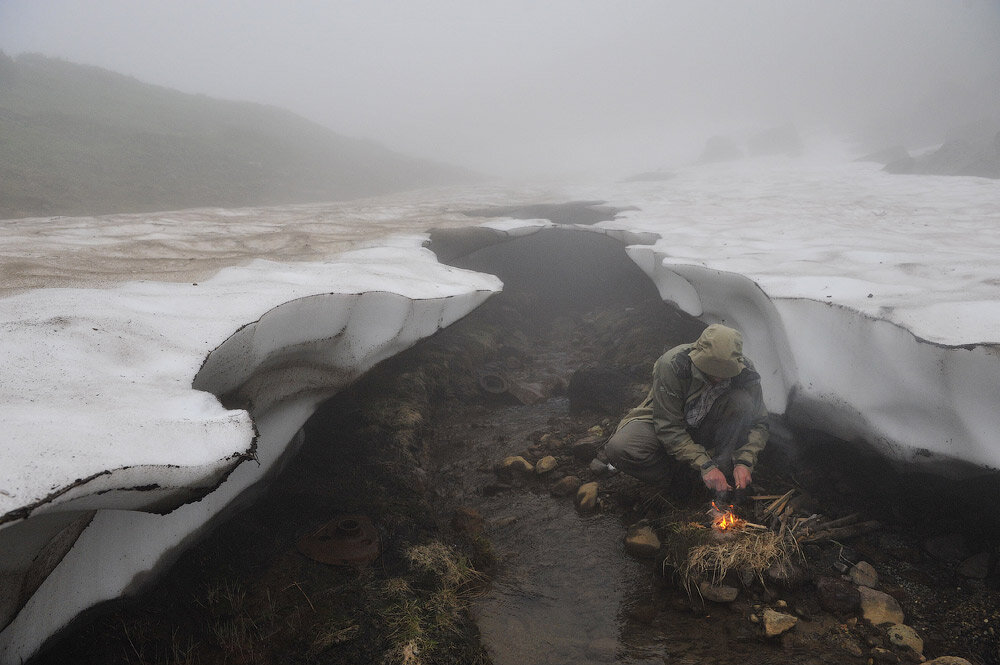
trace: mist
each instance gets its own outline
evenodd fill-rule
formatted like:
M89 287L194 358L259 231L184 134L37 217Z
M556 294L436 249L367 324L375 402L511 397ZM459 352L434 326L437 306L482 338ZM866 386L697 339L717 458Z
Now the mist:
M710 135L745 136L791 122L802 134L835 133L872 149L902 142L912 147L944 140L951 133L1000 121L1000 4L994 0L937 1L801 0L742 2L584 1L468 3L455 1L387 2L152 1L0 0L0 48L9 55L32 52L110 69L147 82L187 92L281 106L347 136L371 139L398 151L506 177L625 173L694 160Z

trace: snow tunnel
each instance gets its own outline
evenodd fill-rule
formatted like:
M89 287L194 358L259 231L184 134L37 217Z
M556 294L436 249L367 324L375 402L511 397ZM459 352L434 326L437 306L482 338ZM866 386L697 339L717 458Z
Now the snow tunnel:
M417 581L394 582L420 566L421 543L445 531L458 533L463 556L488 567L491 553L475 528L455 519L471 503L479 513L499 501L549 517L561 530L547 534L584 549L597 563L581 572L597 585L611 567L639 576L648 571L623 562L614 546L624 530L608 521L582 522L573 510L551 509L548 483L495 473L494 467L508 454L537 461L548 453L583 478L595 440L608 435L625 408L641 399L652 361L668 347L694 339L705 323L720 321L749 331L748 354L770 371L765 377L775 417L763 468L792 475L821 504L872 510L920 535L962 533L976 552L995 547L998 477L983 466L953 460L947 474L922 461L889 456L883 447L841 427L814 427L843 418L844 408L820 409L823 399L796 399L798 366L774 305L751 282L711 271L665 271L651 247L655 237L597 228L539 227L512 231L477 228L432 231L427 247L443 264L499 277L504 289L464 316L466 304L447 299L421 301L387 293L311 296L276 307L271 316L237 332L208 358L194 386L253 414L266 479L228 497L224 523L191 503L189 522L212 521L214 530L196 543L183 530L148 544L120 584L132 595L83 616L39 653L36 663L61 662L87 645L92 662L120 662L177 649L202 663L246 658L243 649L312 659L336 649L369 658L358 643L405 649L365 632L398 630L396 610L423 597ZM377 583L339 568L331 570L304 556L295 543L331 521L364 513L381 533L381 567ZM610 648L604 640L620 628L613 619L624 601L616 591L573 617L566 608L557 613L566 631L596 635L583 642L561 643L562 652L584 657ZM456 619L459 634L481 633L494 662L533 662L504 641L513 628L488 602L477 617ZM121 510L96 518L103 529L79 536L95 548L100 534L158 529L156 517ZM622 512L638 511L640 493L632 487L608 498ZM369 602L382 609L371 627L342 618ZM531 557L542 558L544 551L528 528L504 547L526 546ZM564 579L547 591L578 612L583 606ZM155 619L179 608L190 613L189 623L168 625ZM62 584L72 584L91 557L79 557L80 566L62 573ZM141 629L150 653L137 655L132 637ZM552 544L557 559L575 556L578 550ZM502 391L483 383L486 376L503 376ZM110 543L101 543L98 556L115 557ZM467 643L459 658L475 658L475 647ZM317 606L332 619L319 626ZM286 322L297 318L304 324L290 332ZM529 615L538 608L517 606Z

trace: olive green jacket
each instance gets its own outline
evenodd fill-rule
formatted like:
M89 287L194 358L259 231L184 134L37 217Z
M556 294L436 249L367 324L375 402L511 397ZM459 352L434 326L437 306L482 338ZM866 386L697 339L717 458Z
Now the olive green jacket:
M657 437L667 452L680 461L688 463L702 474L717 466L708 451L692 439L685 420L685 405L697 398L710 384L706 377L691 361L688 354L695 344L684 344L668 350L654 364L652 386L646 399L626 415L619 427L633 420L641 419L653 423ZM746 444L737 449L733 457L733 465L740 464L752 469L768 440L767 411L763 403L759 376L749 359L744 358L745 370L731 379L733 388L743 388L749 392L755 405L755 413Z

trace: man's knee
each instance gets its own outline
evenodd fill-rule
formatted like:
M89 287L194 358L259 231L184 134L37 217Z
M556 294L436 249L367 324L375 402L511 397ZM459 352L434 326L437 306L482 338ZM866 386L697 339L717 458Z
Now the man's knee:
M619 466L627 464L641 464L655 460L659 451L652 425L647 428L651 431L646 432L642 423L632 422L621 428L613 435L609 439L604 447L604 453L612 464Z

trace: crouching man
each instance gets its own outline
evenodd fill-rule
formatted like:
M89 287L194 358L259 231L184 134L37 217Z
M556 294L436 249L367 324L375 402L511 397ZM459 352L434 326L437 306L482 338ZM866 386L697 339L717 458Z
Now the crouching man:
M614 467L647 483L662 485L676 482L678 462L695 470L708 489L720 494L735 488L744 489L750 485L755 464L768 439L767 414L763 401L759 375L749 360L742 355L742 335L734 329L717 324L707 327L695 343L673 347L654 363L652 387L645 401L627 414L592 466L596 470L609 463Z

